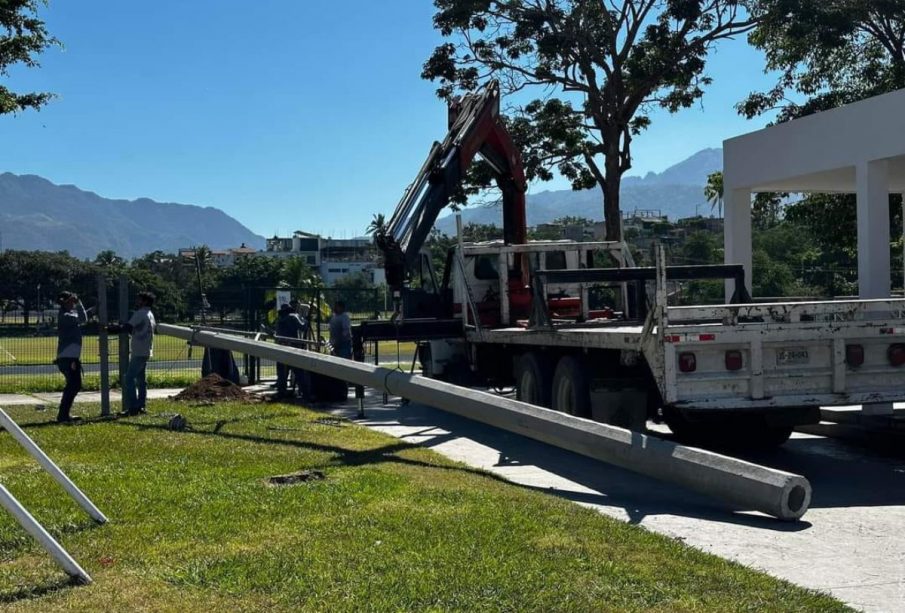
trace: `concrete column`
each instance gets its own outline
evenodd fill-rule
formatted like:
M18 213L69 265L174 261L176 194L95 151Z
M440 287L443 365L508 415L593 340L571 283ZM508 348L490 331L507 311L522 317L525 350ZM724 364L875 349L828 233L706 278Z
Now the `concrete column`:
M888 161L861 162L856 168L858 266L859 298L890 298L891 290L889 205L889 182ZM890 415L894 412L892 403L864 404L862 410L863 414L877 416Z
M724 264L743 264L745 272L745 283L749 292L753 294L752 289L752 229L751 206L751 191L744 189L734 189L725 191L724 242ZM735 290L734 281L726 281L726 297L727 303Z
M857 186L857 226L859 298L874 298L888 298L891 291L889 205L889 192L888 161L860 162L856 168Z

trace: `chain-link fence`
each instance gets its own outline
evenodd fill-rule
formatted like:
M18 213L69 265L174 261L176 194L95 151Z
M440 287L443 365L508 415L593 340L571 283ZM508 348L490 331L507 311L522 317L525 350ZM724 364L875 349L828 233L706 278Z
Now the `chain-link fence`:
M273 332L277 314L277 302L290 302L307 321L309 348L327 352L330 339L329 322L336 302L343 302L354 325L362 320L387 317L387 298L379 289L315 288L280 288L238 287L210 293L201 307L186 320L160 306L153 309L158 321L193 326L200 325L262 334L265 338ZM61 391L66 383L55 365L57 350L57 310L49 309L28 312L6 312L0 325L0 393ZM154 341L154 355L148 363L147 373L149 388L183 387L199 379L204 371L204 349L191 347L182 340L158 335ZM100 330L98 316L102 309L97 296L82 296L82 300L89 313L89 322L83 329L82 363L84 390L97 390L100 386ZM117 283L108 283L106 293L107 320L112 322L128 318L141 288L127 284L122 292ZM413 344L382 343L369 345L366 360L409 368L416 350ZM235 353L240 381L254 383L276 378L276 364ZM120 351L120 342L128 343L128 337L111 334L108 341L110 384L118 388L120 380L120 358L127 359L129 353Z

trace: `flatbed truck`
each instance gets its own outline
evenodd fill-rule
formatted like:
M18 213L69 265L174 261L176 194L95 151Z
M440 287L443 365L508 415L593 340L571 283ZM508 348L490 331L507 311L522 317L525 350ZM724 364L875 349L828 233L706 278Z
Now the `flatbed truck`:
M886 403L905 400L905 299L755 303L747 293L742 266L667 266L661 248L654 267L636 267L625 243L615 242L528 241L525 220L525 183L519 156L499 115L499 89L494 83L452 105L449 133L442 143L437 143L385 229L377 238L398 311L392 320L363 322L354 332L359 355L364 342L389 339L417 341L424 375L442 379L514 388L518 400L641 431L649 419L665 422L681 439L704 443L775 445L786 441L795 426L818 422L820 406ZM423 247L431 228L476 155L486 158L503 192L503 240L468 244L461 239L448 253L442 281L438 281ZM727 304L684 306L671 304L676 285L688 280L722 281L733 294Z

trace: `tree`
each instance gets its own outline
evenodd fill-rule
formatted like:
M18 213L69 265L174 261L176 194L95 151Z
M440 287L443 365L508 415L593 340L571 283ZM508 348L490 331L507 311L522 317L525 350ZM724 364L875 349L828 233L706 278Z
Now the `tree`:
M709 175L707 179L707 183L704 189L704 196L711 205L711 209L717 208L718 212L718 217L723 218L723 213L724 191L723 174L720 170Z
M474 90L483 79L497 78L507 93L540 88L544 95L519 109L510 124L514 140L523 150L528 178L551 179L553 167L571 181L574 190L598 186L602 191L607 239L621 239L620 188L622 177L632 166L632 140L651 124L649 112L657 107L673 112L690 106L703 95L703 87L711 81L703 72L708 52L718 41L751 31L756 22L745 10L746 0L527 0L435 0L434 26L452 41L438 46L425 64L422 77L440 81L439 96L450 99L459 90Z
M759 192L755 196L752 205L752 222L754 227L758 229L766 229L774 226L778 224L782 216L783 210L783 199L788 197L788 193Z
M29 311L36 309L41 310L53 305L58 293L65 289L74 289L88 295L89 288L72 286L73 277L84 267L83 263L64 252L55 253L36 251L24 251L8 250L0 254L0 297L17 304L24 312L26 326L29 322Z
M93 262L96 267L105 274L106 278L115 278L124 272L126 265L125 260L121 257L117 255L115 251L111 250L103 250L97 254Z
M361 272L354 272L337 279L332 286L334 292L330 295L332 300L341 300L345 302L347 310L351 312L364 312L371 313L383 309L383 292L379 291L367 273Z
M780 75L774 87L770 91L753 93L739 107L739 111L750 118L780 107L779 121L784 121L905 87L905 3L898 0L760 0L758 6L759 24L749 37L750 42L766 53L766 70L779 71ZM790 101L787 96L792 91L805 99L799 103Z
M304 257L298 256L294 256L284 261L281 277L281 281L294 288L304 288L315 287L320 284L320 280L317 274L308 264Z
M502 240L503 236L502 229L492 224L485 224L470 222L462 228L462 234L464 242L484 242L496 240Z
M684 242L681 247L682 264L700 265L707 264L715 264L722 261L722 246L718 235L713 232L702 230L698 230L691 234Z
M42 20L37 15L39 7L47 3L43 0L4 0L0 5L0 77L6 77L11 67L19 64L29 67L39 66L36 57L51 46L60 44L58 40L49 35ZM54 96L50 93L40 92L17 93L0 84L0 115L19 112L28 109L38 109L44 105Z
M387 225L384 213L378 213L373 215L373 217L366 229L366 234L377 237L385 234Z
M246 257L238 258L233 266L224 269L218 279L218 287L224 290L239 288L271 288L276 287L284 281L284 263L279 257Z

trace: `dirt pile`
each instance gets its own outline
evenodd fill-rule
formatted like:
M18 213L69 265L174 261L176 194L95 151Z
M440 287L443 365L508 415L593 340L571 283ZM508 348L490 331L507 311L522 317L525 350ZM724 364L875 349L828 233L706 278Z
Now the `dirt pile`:
M223 378L214 372L196 382L173 397L174 400L194 402L203 401L246 401L250 402L261 401L261 397L246 391L239 386Z

